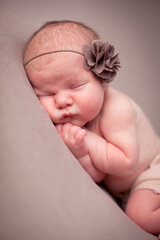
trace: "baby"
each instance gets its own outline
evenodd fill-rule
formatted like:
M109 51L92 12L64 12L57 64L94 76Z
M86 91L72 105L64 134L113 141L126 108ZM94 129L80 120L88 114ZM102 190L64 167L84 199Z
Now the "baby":
M160 234L160 141L146 117L140 108L134 101L122 93L110 87L109 83L113 80L120 65L118 54L114 54L114 47L107 42L103 43L96 32L90 28L78 22L66 21L56 22L48 22L32 36L27 45L24 52L24 64L27 75L40 102L47 112L55 125L59 134L67 146L82 166L95 182L102 182L115 196L119 194L130 190L130 193L125 210L127 215L136 223L145 230L153 234Z

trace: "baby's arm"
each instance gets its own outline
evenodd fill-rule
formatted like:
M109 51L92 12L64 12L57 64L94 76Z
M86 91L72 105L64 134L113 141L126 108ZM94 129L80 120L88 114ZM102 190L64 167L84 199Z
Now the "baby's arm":
M77 159L82 166L86 171L92 178L95 182L99 182L103 180L105 176L105 174L98 170L94 165L90 157L89 152L89 151L86 140L86 136L88 132L88 131L78 126L72 125L71 123L67 123L65 124L57 124L56 127L58 132L65 143L70 150Z
M132 136L130 136L131 139L127 139L129 135L128 133L123 133L123 132L115 134L115 136L110 139L106 140L106 139L99 136L92 132L88 131L87 132L86 139L86 143L88 146L90 158L91 158L93 163L99 171L101 171L107 174L108 174L121 177L125 177L133 172L135 168L137 159L137 152L133 143L133 146L132 144Z
M103 137L98 136L96 137L94 133L90 132L86 135L86 140L88 145L90 156L94 164L99 170L112 175L120 177L125 177L133 173L137 167L137 163L139 151L140 146L138 144L138 140L137 115L136 110L133 105L129 98L120 93L114 91L107 95L107 101L103 109L99 125L99 129Z

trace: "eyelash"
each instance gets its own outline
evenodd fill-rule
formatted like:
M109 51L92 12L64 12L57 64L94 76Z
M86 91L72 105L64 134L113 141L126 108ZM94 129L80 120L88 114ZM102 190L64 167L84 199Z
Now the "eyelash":
M79 88L85 85L85 83L78 83L80 84L76 83L78 84L74 84L70 86L70 89L74 89Z
M44 95L37 95L38 98L47 97L54 96L56 94L51 93L53 94L50 94L46 95L48 94Z

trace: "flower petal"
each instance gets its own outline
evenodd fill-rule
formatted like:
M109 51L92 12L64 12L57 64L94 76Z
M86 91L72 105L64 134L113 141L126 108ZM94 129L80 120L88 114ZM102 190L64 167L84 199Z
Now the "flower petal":
M92 51L95 56L101 51L102 45L103 45L101 40L94 40L91 45L91 47Z
M84 45L83 52L84 50L84 55L88 65L90 66L94 66L96 62L96 59L91 50L91 47L88 45Z

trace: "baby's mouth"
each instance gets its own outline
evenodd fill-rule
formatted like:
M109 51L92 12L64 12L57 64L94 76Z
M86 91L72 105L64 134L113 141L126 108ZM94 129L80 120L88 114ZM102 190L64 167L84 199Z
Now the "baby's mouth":
M64 115L63 113L60 119L60 120L64 120L65 119L73 116L73 114L71 113L64 113Z

